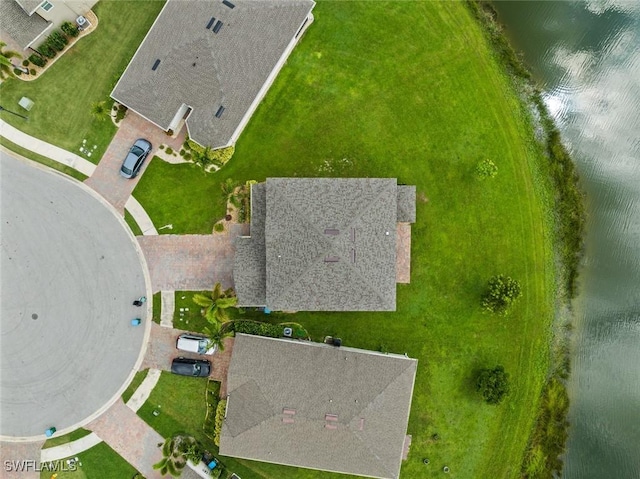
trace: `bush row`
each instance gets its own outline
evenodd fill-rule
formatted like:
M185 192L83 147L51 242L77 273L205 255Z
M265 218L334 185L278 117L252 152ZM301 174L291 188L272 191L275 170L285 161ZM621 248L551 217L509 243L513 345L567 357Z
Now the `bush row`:
M226 403L228 402L224 399L218 402L216 409L214 429L214 437L213 439L216 446L220 446L220 440L223 420L226 409Z
M64 49L69 42L69 38L77 37L79 33L77 26L70 22L64 22L61 26L61 30L55 30L46 38L45 42L38 47L39 55L34 54L29 57L29 60L36 65L42 67L46 64L46 59L41 57L43 56L47 58L54 58L56 54Z
M283 326L275 325L269 323L265 323L250 321L234 321L232 324L232 328L235 333L242 333L275 338L279 338L283 336Z

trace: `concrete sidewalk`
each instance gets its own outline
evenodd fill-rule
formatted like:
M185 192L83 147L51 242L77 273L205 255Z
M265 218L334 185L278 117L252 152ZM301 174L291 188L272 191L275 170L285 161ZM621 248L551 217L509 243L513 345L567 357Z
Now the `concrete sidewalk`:
M41 155L73 168L82 173L90 177L96 169L96 165L81 157L75 154L24 133L0 119L0 135L14 143L33 152Z
M59 446L43 449L41 450L40 457L40 462L50 462L74 456L89 449L98 444L103 440L94 433L92 433L81 438Z

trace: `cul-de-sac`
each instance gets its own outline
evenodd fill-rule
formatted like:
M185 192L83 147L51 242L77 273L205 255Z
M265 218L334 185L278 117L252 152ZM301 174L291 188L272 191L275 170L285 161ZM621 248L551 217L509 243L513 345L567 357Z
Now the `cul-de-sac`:
M572 284L557 206L563 201L525 79L487 5L474 1L174 0L1 0L0 169L1 209L0 478L83 479L161 478L294 479L368 477L388 479L446 477L472 479L542 477L559 454L541 447L548 391L566 394L555 374L553 315Z

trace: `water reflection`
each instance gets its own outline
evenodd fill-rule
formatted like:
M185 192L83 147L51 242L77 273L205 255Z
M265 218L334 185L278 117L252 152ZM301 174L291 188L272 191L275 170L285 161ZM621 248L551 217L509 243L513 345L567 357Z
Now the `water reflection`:
M572 403L570 414L571 428L564 477L572 479L640 478L640 31L640 1L592 0L585 2L497 2L497 7L517 47L523 51L545 91L544 98L574 155L587 192L589 213L585 265L581 278L581 292L576 304L578 327L570 388Z

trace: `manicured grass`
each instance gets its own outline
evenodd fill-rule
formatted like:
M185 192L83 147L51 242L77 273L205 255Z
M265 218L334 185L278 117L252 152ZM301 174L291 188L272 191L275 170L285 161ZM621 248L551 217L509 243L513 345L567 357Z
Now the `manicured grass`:
M203 426L206 414L205 392L207 385L207 379L181 376L172 374L168 372L162 372L158 383L151 393L149 398L138 412L139 416L165 438L178 434L188 434L193 436L201 442L206 448L213 445L203 432ZM153 415L154 410L160 411L158 416Z
M80 40L38 79L31 82L9 79L0 86L0 94L4 106L10 109L16 106L22 96L28 97L36 103L30 112L28 122L6 113L1 113L2 119L29 134L81 155L95 163L99 161L117 129L108 118L96 119L91 113L92 104L109 99L109 94L162 7L163 1L123 1L101 1L93 8L100 22L94 32ZM90 146L97 145L97 149L88 157L78 151L84 138Z
M43 445L42 449L50 448L71 442L81 438L90 434L91 431L81 428L80 428L65 435L57 437L52 437L51 439L47 439Z
M160 324L161 320L162 305L161 296L161 292L158 292L153 295L153 321L157 323L158 324Z
M134 190L133 194L144 207L158 230L159 234L183 234L187 233L208 234L212 232L214 223L225 215L226 207L223 203L220 182L220 177L213 173L207 173L200 167L194 164L182 164L172 165L158 158L149 163L143 176ZM172 229L159 227L172 224Z
M135 374L134 378L122 395L122 400L126 403L131 397L144 380L148 373L148 369L142 370L144 371L139 371Z
M65 470L54 471L50 470L42 470L40 474L40 479L50 479L55 471L57 474L56 479L92 479L96 478L105 479L130 479L137 473L136 469L127 462L109 446L106 443L102 442L90 449L77 455L82 466L78 466L76 470L71 471L64 460L60 463L56 462L54 465L64 466Z
M126 222L135 236L141 236L144 234L143 233L139 226L131 214L125 209L125 213L124 218Z
M411 285L398 285L397 313L301 313L288 317L304 325L316 341L327 335L341 336L345 345L407 354L419 360L408 433L413 436L411 452L402 469L402 477L439 477L445 464L451 468L451 477L518 477L524 450L532 428L548 364L549 325L553 314L552 220L546 208L552 197L548 179L540 173L541 148L534 142L530 118L468 9L460 2L319 2L314 11L316 18L239 140L234 158L203 187L204 180L187 168L156 163L157 173L143 177L136 194L156 224L174 223L181 232L204 232L202 225L224 212L218 185L226 178L263 180L268 176L344 176L397 177L399 182L418 186L417 223L413 225ZM479 301L489 277L502 273L521 280L524 295L505 318L482 313ZM473 390L473 378L477 369L502 364L512 378L513 393L502 406L485 405ZM246 468L242 477L322 478L326 473L227 459ZM480 181L472 172L482 158L490 158L500 170L495 179ZM421 460L427 456L434 467L426 467Z
M33 161L40 163L48 167L70 176L80 181L84 181L87 177L87 176L72 168L28 150L0 136L0 144L15 153Z
M175 293L175 309L173 323L174 328L195 332L203 332L204 328L209 324L200 312L202 308L193 302L193 295L198 293L207 294L207 291L180 291Z

